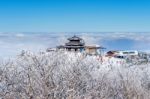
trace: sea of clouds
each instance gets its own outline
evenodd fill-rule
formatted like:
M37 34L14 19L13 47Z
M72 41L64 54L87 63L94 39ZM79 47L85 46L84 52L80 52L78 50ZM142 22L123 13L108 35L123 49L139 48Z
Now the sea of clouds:
M44 51L48 48L50 47L54 47L58 45L63 45L66 41L67 43L67 38L72 36L75 35L82 37L85 41L87 45L90 44L96 44L101 45L107 48L107 50L137 50L150 52L150 33L142 33L118 32L102 32L84 33L80 33L82 32L76 33L71 32L63 33L40 33L23 33L25 32L20 33L14 32L16 33L8 33L4 32L6 33L0 33L0 58L11 57L13 57L20 53L23 50L28 50L36 52L40 51Z

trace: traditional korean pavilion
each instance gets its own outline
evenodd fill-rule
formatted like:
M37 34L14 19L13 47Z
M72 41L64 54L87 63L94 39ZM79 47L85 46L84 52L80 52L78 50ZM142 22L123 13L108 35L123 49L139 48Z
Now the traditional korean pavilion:
M68 51L83 51L84 49L85 44L83 39L75 35L73 37L69 38L68 37L68 41L69 42L65 43L64 47L63 45L56 47L59 49L64 49Z
M57 46L57 49L60 50L75 51L84 52L89 55L100 55L98 54L102 55L104 51L105 48L101 46L97 45L85 45L85 43L83 39L75 35L72 37L68 38L68 42L66 43L64 44L66 45L63 45Z

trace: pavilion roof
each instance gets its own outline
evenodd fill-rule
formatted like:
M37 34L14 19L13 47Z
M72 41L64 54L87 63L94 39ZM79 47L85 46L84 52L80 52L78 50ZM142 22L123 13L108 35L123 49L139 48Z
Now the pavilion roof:
M98 45L86 45L85 48L90 48L103 49L107 49L103 47Z
M82 46L86 45L82 42L69 42L64 45L69 46L79 46L77 45Z
M75 35L72 37L68 38L68 40L83 40L83 39Z

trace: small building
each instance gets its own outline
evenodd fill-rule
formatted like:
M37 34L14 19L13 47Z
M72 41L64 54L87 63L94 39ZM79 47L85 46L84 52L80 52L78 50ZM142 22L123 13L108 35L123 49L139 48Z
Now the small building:
M103 51L105 48L98 45L87 45L89 46L85 46L85 50L86 54L93 55L101 55L105 53Z
M107 52L107 56L111 57L122 58L132 57L133 58L137 58L139 53L137 52L139 51L131 50L124 50L122 51L109 51Z
M79 52L84 51L85 44L83 39L74 35L73 37L69 38L68 39L69 42L65 43L65 45L57 46L57 49L64 49L68 51L81 51Z
M119 52L115 55L120 56L124 56L125 57L130 56L135 57L133 56L138 56L138 51L134 50L125 50L123 51L117 51Z
M118 52L119 51L108 51L106 54L106 56L111 57L115 57Z
M56 51L56 48L49 48L45 51L47 52L51 52Z
M59 45L61 46L57 46L57 50L63 51L66 50L64 45Z

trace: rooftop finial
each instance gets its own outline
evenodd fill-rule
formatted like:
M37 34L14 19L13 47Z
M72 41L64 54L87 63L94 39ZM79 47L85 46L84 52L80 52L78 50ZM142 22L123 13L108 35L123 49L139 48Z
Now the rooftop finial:
M76 37L75 33L73 37Z

